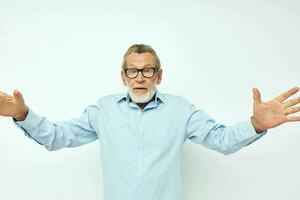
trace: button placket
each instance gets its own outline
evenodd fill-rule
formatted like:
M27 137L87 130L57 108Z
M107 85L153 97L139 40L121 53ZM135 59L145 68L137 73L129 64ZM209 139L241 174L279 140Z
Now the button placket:
M143 158L144 138L144 134L143 127L141 121L142 123L142 118L144 111L139 110L139 111L136 122L137 124L137 128L138 144L138 159L137 168L138 182L138 186L139 194L140 198L138 199L142 199L142 186L143 168Z

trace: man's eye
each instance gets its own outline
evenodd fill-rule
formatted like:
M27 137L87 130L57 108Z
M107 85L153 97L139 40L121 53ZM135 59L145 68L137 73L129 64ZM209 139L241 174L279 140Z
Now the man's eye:
M129 74L130 73L134 73L138 71L135 69L128 69Z
M149 72L153 69L150 68L146 68L142 70L145 72Z

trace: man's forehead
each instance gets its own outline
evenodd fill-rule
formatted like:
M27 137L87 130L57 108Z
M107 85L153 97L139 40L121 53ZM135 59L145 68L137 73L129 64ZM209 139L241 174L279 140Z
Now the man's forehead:
M150 53L149 52L143 53L138 53L132 52L134 53L131 53L127 56L126 63L127 66L155 66L155 61L154 56Z

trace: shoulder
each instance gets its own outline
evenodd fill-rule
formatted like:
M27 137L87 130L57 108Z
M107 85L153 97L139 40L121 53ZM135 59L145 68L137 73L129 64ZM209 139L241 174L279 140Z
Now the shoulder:
M192 104L189 100L184 97L174 94L165 93L162 93L160 94L164 97L166 104L176 105L179 106L183 106L190 107Z
M173 101L185 103L189 103L189 100L184 97L174 94L166 93L162 93L162 94L165 98L165 99L169 101Z
M98 115L101 112L108 109L109 110L110 110L116 106L118 101L122 97L123 93L116 93L114 94L106 95L99 98L93 103L89 105L84 110L90 114Z
M95 104L98 106L100 106L104 104L106 105L109 104L111 105L116 103L123 98L127 97L126 96L126 93L113 93L115 94L111 94L103 96L97 100Z

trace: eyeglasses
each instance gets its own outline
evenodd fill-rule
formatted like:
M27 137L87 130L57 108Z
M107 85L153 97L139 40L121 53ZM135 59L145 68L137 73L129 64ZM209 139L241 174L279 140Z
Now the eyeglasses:
M133 79L137 77L140 71L145 78L149 78L153 77L155 73L157 70L157 68L153 67L149 67L147 68L140 69L134 68L128 68L124 69L124 71L127 77L131 79Z

